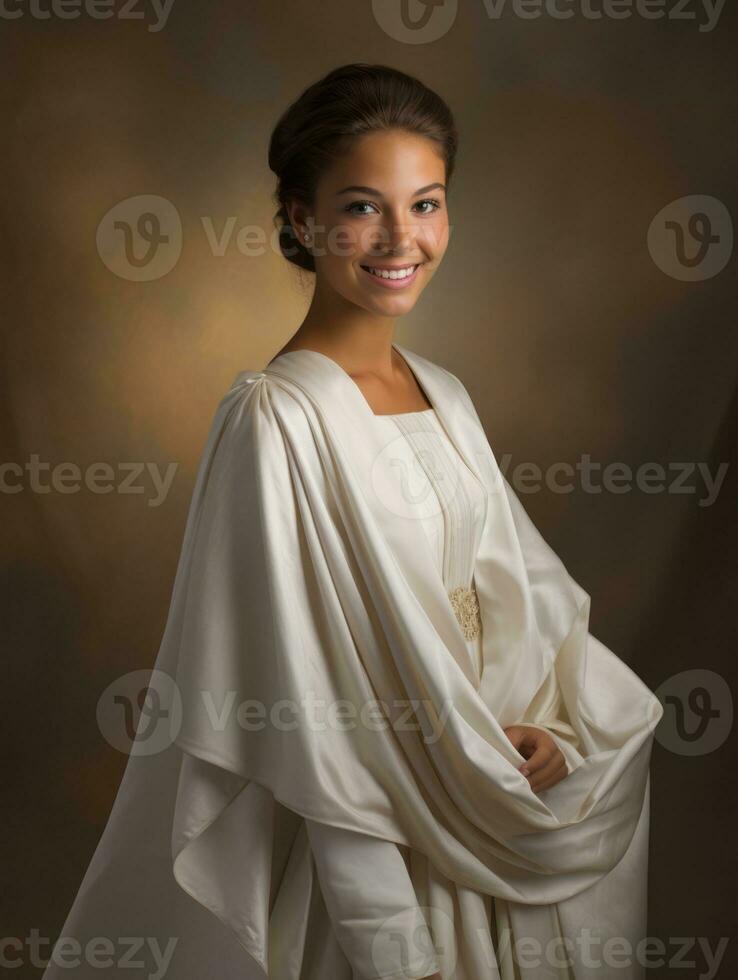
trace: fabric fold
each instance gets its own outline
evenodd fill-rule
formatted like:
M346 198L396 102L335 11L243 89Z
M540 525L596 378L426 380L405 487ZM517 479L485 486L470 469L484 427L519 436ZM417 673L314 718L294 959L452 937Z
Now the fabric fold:
M465 889L501 900L500 909L558 904L557 914L584 907L588 893L615 904L608 924L616 929L621 908L630 934L643 925L641 911L626 910L628 889L642 887L644 872L625 861L647 838L648 771L653 732L663 708L637 675L588 631L590 599L540 535L502 475L467 392L455 375L395 344L419 380L453 442L487 490L487 510L474 573L483 623L483 671L478 686L460 628L420 527L382 492L383 445L367 422L370 409L354 381L332 359L311 350L282 354L264 371L242 371L218 406L198 470L164 635L152 676L170 678L182 708L165 749L149 756L133 749L112 814L62 933L80 935L138 921L138 935L169 929L178 939L174 962L178 980L195 980L198 971L217 964L220 980L258 976L303 980L320 967L305 940L308 921L330 934L305 833L304 817L409 846L463 897ZM550 730L566 753L569 776L537 796L517 768L524 761L502 729L525 718ZM351 980L339 948L324 947L337 978ZM124 907L117 898L140 893L159 895L159 901ZM154 851L157 855L144 869L130 857ZM77 977L101 977L100 967L83 968ZM45 980L66 975L51 964Z

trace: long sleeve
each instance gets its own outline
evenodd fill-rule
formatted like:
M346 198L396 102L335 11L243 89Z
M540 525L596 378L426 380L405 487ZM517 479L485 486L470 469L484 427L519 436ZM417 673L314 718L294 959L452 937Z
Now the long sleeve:
M439 971L440 965L404 859L397 845L393 842L306 819L307 831L323 896L337 939L354 971L355 980L421 980Z

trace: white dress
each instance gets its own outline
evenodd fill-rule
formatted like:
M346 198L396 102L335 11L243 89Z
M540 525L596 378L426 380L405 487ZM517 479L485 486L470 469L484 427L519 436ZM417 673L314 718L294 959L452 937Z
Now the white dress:
M321 888L337 939L353 969L355 980L417 980L441 971L444 980L516 980L520 977L568 978L568 968L544 965L544 972L521 970L510 953L516 938L510 915L514 905L457 885L440 874L422 853L391 842L307 819L306 826ZM453 446L433 409L375 417L376 424L386 430L386 442L402 499L410 518L419 520L431 544L433 554L447 590L472 586L475 558L483 527L485 490ZM554 906L541 909L541 929L535 936L544 942L561 934ZM479 677L482 669L481 631L467 642L469 656ZM387 487L386 500L396 499L397 486L394 495Z
M67 980L72 955L75 980L119 977L120 959L99 954L99 936L146 938L135 954L152 977L170 958L176 980L326 980L418 979L437 971L444 980L560 980L570 972L547 961L531 966L530 941L514 961L509 939L566 939L575 980L646 980L643 962L622 963L623 941L636 951L646 935L650 751L663 707L628 665L589 632L590 597L548 545L501 472L467 390L453 373L396 344L435 410L376 418L354 380L332 358L303 348L282 354L265 371L241 371L218 405L199 464L163 638L148 682L150 710L142 711L114 807L62 930L61 943L43 978ZM524 759L505 736L506 727L541 722L572 761L570 777L538 795L519 772ZM476 479L487 494L471 589L447 592L446 584L469 581L465 555L475 550ZM478 675L478 640L467 643L476 592L483 623L483 671ZM591 964L591 936L596 957L614 939L617 970ZM359 712L360 724L345 724L344 707Z

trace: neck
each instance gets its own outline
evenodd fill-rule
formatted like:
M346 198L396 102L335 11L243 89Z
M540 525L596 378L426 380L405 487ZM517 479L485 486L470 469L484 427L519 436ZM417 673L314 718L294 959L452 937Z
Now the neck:
M302 323L287 345L288 349L303 347L311 348L332 357L351 375L371 374L390 376L394 370L396 357L392 348L396 318L374 316L362 310L353 316L323 314L311 308Z

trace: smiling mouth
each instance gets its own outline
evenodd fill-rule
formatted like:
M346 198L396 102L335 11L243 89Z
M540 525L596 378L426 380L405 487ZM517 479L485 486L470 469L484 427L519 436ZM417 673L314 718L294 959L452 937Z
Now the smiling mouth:
M385 281L403 281L413 277L420 265L419 263L406 266L389 269L384 269L380 267L374 267L366 265L361 265L361 268L371 275L378 279Z

